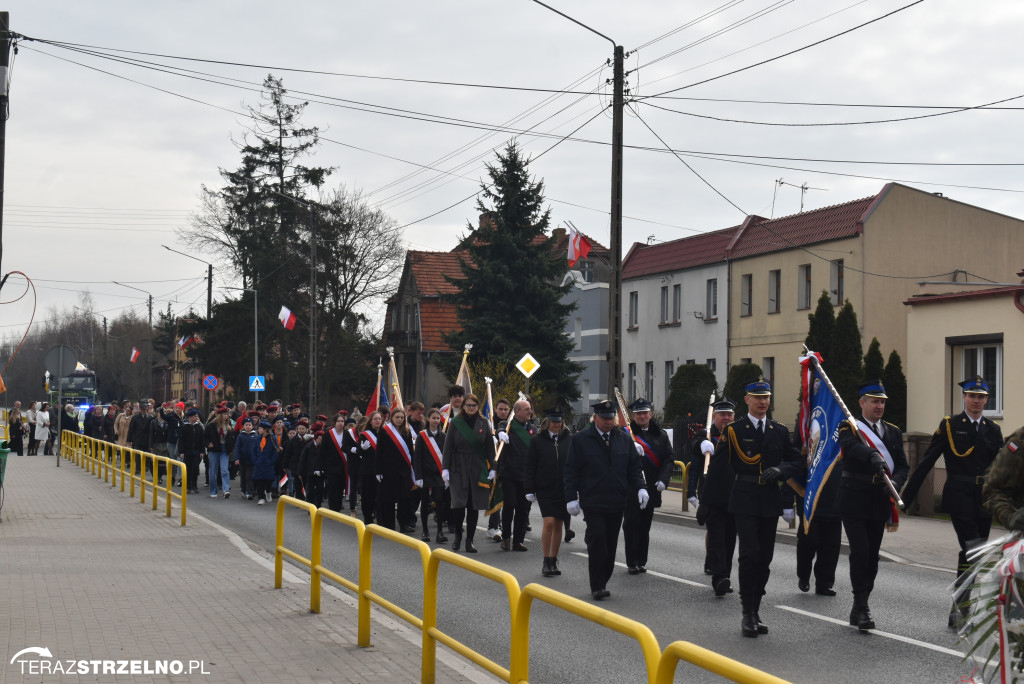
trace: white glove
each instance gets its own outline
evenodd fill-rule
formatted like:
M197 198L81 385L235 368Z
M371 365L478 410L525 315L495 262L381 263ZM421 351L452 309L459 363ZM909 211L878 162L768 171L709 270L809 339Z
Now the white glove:
M350 453L355 454L357 453L357 447L353 447L350 449Z
M322 474L322 472L318 470L313 472L314 476L321 476Z
M383 476L382 474L377 474L376 477L376 481L377 479L378 483L382 482Z
M692 496L687 499L688 504L695 509L699 504L699 500L696 496Z
M448 470L444 469L441 474L442 474L442 479L444 483L445 487L448 487L450 479L450 474Z
M537 499L535 494L533 493L527 493L525 499L531 503L536 503Z
M360 447L364 450L369 450L372 446L369 440L364 440L360 442Z
M509 440L508 434L504 431L499 431L497 434L497 438L502 442L508 444Z
M787 524L792 523L795 518L795 513L794 509L784 509L782 515L783 519Z
M490 481L494 481L496 477L496 471L494 470L490 470L488 474L488 478L486 478Z
M423 480L421 479L417 480L415 480L414 483L416 486L422 488L423 486Z
M664 492L667 488L663 481L659 480L656 483L656 487L659 492Z
M638 493L638 497L639 503L641 510L645 509L649 501L649 494L646 489L640 489Z
M710 440L706 440L706 439L701 442L700 447L700 451L702 454L713 453L715 450L715 446Z
M580 505L578 500L574 500L566 503L566 509L569 514L573 516L579 515L581 511Z
M639 456L643 456L644 454L643 448L641 444L638 442L634 442L634 446Z

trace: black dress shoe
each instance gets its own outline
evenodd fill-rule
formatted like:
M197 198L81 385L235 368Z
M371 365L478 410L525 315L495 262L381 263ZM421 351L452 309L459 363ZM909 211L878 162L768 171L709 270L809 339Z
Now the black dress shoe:
M422 535L421 537L422 541L426 542L430 542L430 537L429 533L425 531Z
M518 552L524 552L528 551L528 547L521 543L516 543L512 546L512 550Z
M510 541L506 539L503 539L500 544L501 549L504 551L510 551L511 546L510 545Z
M798 579L798 587L801 592L808 592L810 588L809 580L803 579Z
M465 551L468 553L477 553L477 549L473 543L473 542L467 539L465 545Z
M611 594L609 590L605 589L602 589L600 593L601 593L601 597L604 598L610 597Z
M564 542L571 543L576 534L573 530L567 530L564 538Z
M638 568L633 566L629 566L628 569L628 573L631 575L636 575L640 573L639 569Z
M592 597L596 600L601 600L606 597L605 596L603 590L597 590L592 592Z
M451 548L455 551L459 551L461 546L462 538L462 533L457 531L456 531L454 536L454 540Z
M870 607L866 606L854 606L851 612L850 619L850 624L857 626L860 631L864 632L875 628L875 624L869 608Z
M439 531L436 536L435 540L438 544L445 543L448 541L448 537L441 532Z
M731 591L731 582L730 578L721 578L715 581L713 585L715 596L720 597Z
M704 570L704 574L709 576L713 574L711 568L706 564L705 563Z
M400 532L403 534L411 534L415 533L415 528L410 526L400 526Z
M641 565L637 567L637 569L642 575L642 573L646 573L647 571L646 567Z
M833 597L837 595L836 591L830 587L815 587L815 595Z
M754 614L757 632L760 634L767 634L769 630L766 624L761 621L760 615L756 611Z
M741 623L741 630L744 637L751 637L756 638L759 632L757 626L755 615L753 612L744 612Z

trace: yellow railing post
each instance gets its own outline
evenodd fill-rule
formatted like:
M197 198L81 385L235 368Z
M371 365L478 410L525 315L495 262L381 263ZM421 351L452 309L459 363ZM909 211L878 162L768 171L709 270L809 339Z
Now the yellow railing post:
M151 460L152 460L153 479L152 482L152 510L157 510L158 506L159 471L159 456L154 455Z
M324 518L337 521L355 529L358 547L365 532L365 526L363 522L351 516L320 507L313 516L311 554L311 575L310 612L320 613L321 591L322 580L324 576L338 583L358 596L360 592L358 582L344 578L322 566L322 527Z
M731 681L743 684L789 684L787 681L707 649L685 641L677 641L668 645L660 657L655 678L650 681L654 684L672 684L678 661L684 660L701 668Z
M129 449L129 496L134 499L135 493L135 471L136 453L134 449Z
M181 526L186 526L187 502L187 465L183 462L179 462L178 466L181 470L180 489L181 511Z
M357 643L360 648L370 647L370 601L367 595L371 591L372 547L373 535L365 532L360 538L359 543L358 613L357 620Z
M278 500L276 515L275 548L275 588L281 588L283 576L283 556L286 555L298 561L307 567L312 568L312 560L304 557L291 550L284 547L284 511L286 506L293 506L307 511L310 517L311 530L317 508L310 503L288 496L280 496Z

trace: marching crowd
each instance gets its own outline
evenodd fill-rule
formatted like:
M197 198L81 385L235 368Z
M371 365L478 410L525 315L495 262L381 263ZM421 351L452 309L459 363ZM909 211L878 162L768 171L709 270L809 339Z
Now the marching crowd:
M572 517L584 513L590 589L595 601L607 598L621 529L629 575L645 574L654 509L660 506L676 460L690 463L686 495L707 535L704 571L717 598L732 593L732 565L737 546L742 635L752 637L769 632L759 610L769 579L779 516L789 522L798 516L796 586L832 598L843 529L848 540L853 604L849 623L864 632L876 626L867 603L876 579L882 535L898 523L897 491L909 507L939 457L945 457L946 479L941 503L959 537L958 585L966 578L968 547L989 537L992 510L1006 527L1024 530L1024 459L1015 456L1022 439L1021 429L1004 442L999 426L983 415L990 387L979 377L962 382L964 412L942 420L913 474L909 469L900 428L883 420L887 396L880 380L860 386L860 418L842 422L837 431L842 453L818 495L810 524L802 524L808 459L785 425L768 418L772 387L761 378L745 386L746 415L736 419L736 404L726 398L713 404L710 430L688 435L677 426L674 438L652 419L652 404L641 398L629 406L629 429L623 429L621 408L610 400L594 404L589 426L573 433L559 411L548 411L538 425L529 399L495 402L493 417L481 415L481 399L457 384L448 389L449 405L426 408L419 402L362 415L341 410L333 417L306 414L301 404L221 402L205 417L192 403L129 403L94 408L83 420L82 432L100 440L185 461L188 479L176 485L198 494L199 465L203 462L210 498L229 498L237 476L240 497L262 505L283 493L355 515L363 520L413 535L419 523L424 541L451 545L452 550L476 553L475 537L481 513L487 517L487 535L505 551L524 552L532 504L541 512L542 575L557 576L560 545L573 539ZM51 449L55 422L46 405L34 404L20 420L20 404L11 412L11 449L21 455L25 437L29 455ZM958 628L966 614L966 605L953 603L948 624ZM72 406L62 418L65 429L79 428Z

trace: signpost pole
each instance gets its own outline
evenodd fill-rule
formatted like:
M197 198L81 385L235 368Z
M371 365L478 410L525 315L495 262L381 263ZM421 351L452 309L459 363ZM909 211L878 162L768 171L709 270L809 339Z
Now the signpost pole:
M61 449L60 444L62 440L62 431L61 433L63 411L62 400L62 377L57 377L58 388L57 399L57 445L55 449L56 457L56 465L59 469L61 457ZM64 349L64 345L59 345L59 359L58 364L60 368L60 376L64 375L64 359L63 355Z

